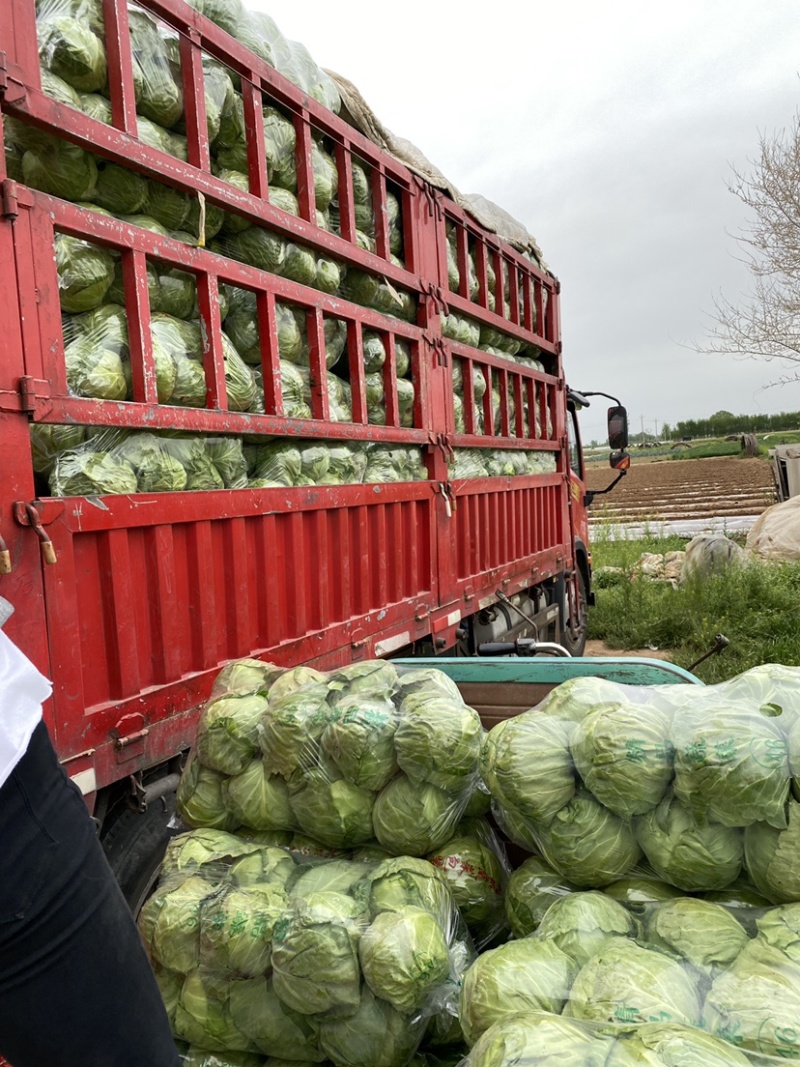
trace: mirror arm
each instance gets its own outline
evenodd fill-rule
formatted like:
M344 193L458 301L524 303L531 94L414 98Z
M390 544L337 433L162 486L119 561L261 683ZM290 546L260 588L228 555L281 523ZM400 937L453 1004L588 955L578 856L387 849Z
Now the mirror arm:
M587 490L584 496L584 502L586 507L591 506L594 498L598 495L603 495L609 493L627 473L627 469L622 469L617 473L617 477L605 488L601 490Z

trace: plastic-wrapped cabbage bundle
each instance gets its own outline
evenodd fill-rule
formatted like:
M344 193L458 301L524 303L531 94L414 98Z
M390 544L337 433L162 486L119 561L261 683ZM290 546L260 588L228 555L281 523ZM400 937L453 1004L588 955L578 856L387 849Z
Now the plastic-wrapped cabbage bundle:
M58 271L60 304L64 312L75 314L95 309L103 303L114 278L114 259L110 252L100 247L64 234L57 234L55 241L56 266Z
M604 950L612 939L637 937L640 932L639 923L627 908L599 891L568 893L555 900L543 917L534 936L539 940L553 943L572 960L578 969Z
M72 201L92 200L97 189L98 171L94 157L76 145L42 134L35 145L24 151L21 162L22 178L25 184L48 194Z
M779 829L786 827L786 803L790 788L788 746L779 719L767 717L758 707L726 701L714 707L690 708L674 719L675 767L674 793L700 819L711 819L728 827L744 827L756 822L764 822Z
M554 902L575 891L575 887L564 881L562 877L539 857L531 856L509 875L504 898L505 911L513 934L518 938L523 938L534 932L539 926L546 912Z
M452 313L441 316L441 327L443 336L464 345L478 347L480 329L479 325L468 318Z
M226 797L230 797L231 815L257 829L298 829L332 848L355 848L376 838L390 854L424 855L436 851L451 837L477 783L477 763L482 729L476 713L434 679L420 679L408 690L389 665L367 663L326 674L301 668L282 674L263 694L235 693L210 703L202 716L197 744L179 795L179 808L192 801L187 822L201 826L204 805L214 826L228 827L224 820ZM305 456L281 442L263 447L264 458L258 470L298 483L305 461L310 468L321 460L320 450L313 445ZM213 774L236 777L216 781L191 769L196 762ZM256 746L260 746L263 771L258 770Z
M427 474L421 450L414 446L393 448L379 445L369 445L366 452L367 462L363 478L364 482L384 483L427 480Z
M678 1064L682 1067L751 1067L753 1061L727 1041L723 1041L696 1028L668 1022L651 1022L638 1027L629 1033L618 1035L605 1067L671 1067Z
M745 865L750 878L760 893L775 903L787 903L800 900L800 804L790 799L787 808L787 825L785 829L778 829L764 822L755 823L747 827L744 833Z
M73 451L84 443L86 430L83 426L45 424L46 423L32 423L30 427L32 459L34 471L47 477L51 475L58 456L63 453Z
M506 1015L484 1030L463 1062L461 1067L515 1067L520 1064L532 1067L605 1067L613 1047L613 1038L597 1029L550 1012L529 1010Z
M244 14L244 5L242 0L188 0L190 6L219 26L228 33L235 36L238 25Z
M105 88L107 81L107 61L103 42L104 26L101 0L39 0L36 6L36 20L40 62L44 68L65 81L78 91L93 92Z
M245 488L247 483L247 470L241 440L233 437L218 437L214 438L206 438L203 443L207 456L221 477L224 487L228 489Z
M644 928L644 941L684 959L709 981L733 963L749 940L747 931L729 909L709 901L680 897L647 907Z
M173 973L187 975L175 1013L175 1035L217 1051L252 1050L310 1064L328 1059L338 1067L405 1067L415 1051L432 1015L438 1011L454 1011L460 977L472 953L463 923L436 868L422 860L390 860L379 863L303 860L282 849L261 848L268 880L258 877L252 845L219 833L210 841L206 831L194 831L171 843L165 860L170 873L143 910L139 925L150 954L159 966L168 958ZM237 871L249 863L250 880L243 883ZM174 857L187 859L179 874Z
M508 873L508 864L503 847L490 825L483 819L463 820L453 837L427 856L428 860L441 871L478 950L495 940L507 927L503 901L503 895Z
M487 471L485 455L483 449L462 449L455 449L451 462L451 477L458 479L467 479L487 476Z
M104 449L102 436L85 442L73 450L63 452L56 456L49 482L50 493L54 496L82 496L123 495L137 492L137 477L132 465L117 457L113 443Z
M526 938L512 941L483 953L472 964L464 977L459 999L459 1018L467 1043L472 1045L495 1023L519 1012L536 1011L562 1012L578 969L573 961L553 942Z
M800 965L779 947L764 940L759 936L745 946L730 968L718 975L707 993L703 1010L703 1027L716 1036L732 1042L745 1050L785 1060L798 1058L799 1049L797 1020L800 1009Z
M166 130L174 127L183 116L183 90L179 70L175 71L170 62L170 53L167 41L160 31L157 23L145 11L132 6L129 10L129 21L132 53L134 64L134 77L138 91L137 96L137 112Z
M366 381L368 412L368 421L373 424L385 425L387 419L383 378L383 374L373 374L366 377ZM396 381L398 413L398 424L403 427L413 427L413 410L415 398L415 389L413 383L399 377Z

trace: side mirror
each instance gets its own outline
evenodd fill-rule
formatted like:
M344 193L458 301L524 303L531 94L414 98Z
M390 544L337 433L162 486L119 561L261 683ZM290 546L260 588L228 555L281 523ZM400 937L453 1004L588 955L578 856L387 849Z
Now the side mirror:
M627 410L622 406L618 405L609 408L607 413L608 435L608 440L610 448L615 451L623 451L627 446L629 440Z
M625 472L630 468L631 462L630 456L627 452L619 450L611 453L609 457L609 464L612 469Z

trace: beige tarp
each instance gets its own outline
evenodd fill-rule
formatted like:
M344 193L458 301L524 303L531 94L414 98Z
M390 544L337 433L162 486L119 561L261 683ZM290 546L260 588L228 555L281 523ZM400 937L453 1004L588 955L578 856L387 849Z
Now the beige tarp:
M477 194L464 195L409 141L395 135L382 124L352 82L332 71L326 71L336 84L342 99L341 116L374 143L434 187L444 191L482 226L507 242L518 251L532 258L546 270L541 251L536 241L521 224L492 202Z
M794 497L784 502L771 506L759 516L747 537L747 549L761 558L772 561L800 561L800 497Z

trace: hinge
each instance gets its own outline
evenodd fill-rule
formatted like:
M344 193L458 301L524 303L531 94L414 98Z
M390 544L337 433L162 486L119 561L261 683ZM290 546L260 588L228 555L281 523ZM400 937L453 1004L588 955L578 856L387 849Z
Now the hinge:
M426 279L420 279L420 284L423 296L432 302L437 314L449 315L449 308L441 287Z
M6 218L15 218L19 215L19 210L17 190L17 183L11 179L7 179L2 182L2 190L0 194L2 201L2 215Z
M7 55L4 51L0 51L0 97L6 102L15 103L25 99L26 93L26 88L20 81L10 76L8 60Z
M4 95L8 87L8 73L7 56L4 51L0 51L0 95Z
M50 385L49 381L28 376L21 376L18 383L18 388L21 400L21 408L23 412L35 415L42 406L42 402L50 400Z

